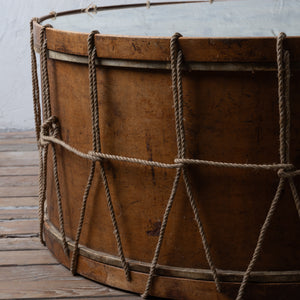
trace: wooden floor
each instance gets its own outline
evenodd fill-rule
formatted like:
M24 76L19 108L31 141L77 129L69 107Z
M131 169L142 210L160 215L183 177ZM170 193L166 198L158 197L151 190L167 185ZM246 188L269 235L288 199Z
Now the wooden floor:
M130 294L104 286L79 276L72 276L69 271L54 259L46 248L40 245L38 237L37 195L38 155L35 143L34 132L24 132L20 133L0 133L0 299L111 299L126 300L141 299L136 295Z

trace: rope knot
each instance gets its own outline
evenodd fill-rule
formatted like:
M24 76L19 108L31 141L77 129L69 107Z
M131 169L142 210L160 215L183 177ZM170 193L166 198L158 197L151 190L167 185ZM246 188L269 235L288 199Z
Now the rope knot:
M52 20L56 20L57 16L57 12L53 11L50 11L52 12L48 12L50 13L48 14L52 16Z
M98 7L96 7L98 6L94 4L90 4L85 10L84 8L84 12L88 14L89 16L93 16L89 13L92 12L93 14L97 14Z
M44 121L44 123L42 124L40 136L40 144L41 146L45 146L49 144L51 142L46 140L45 141L45 137L51 137L58 138L59 136L59 128L60 130L58 118L55 116L51 116L51 117Z
M96 154L100 152L90 151L89 150L88 154L90 157L92 161L101 161L104 159L100 157Z
M186 163L185 159L179 158L175 158L174 160L174 164L178 164L178 167L181 168L185 166L186 164Z
M289 178L296 177L294 176L300 175L300 170L298 170L293 166L290 168L279 169L277 173L280 178Z

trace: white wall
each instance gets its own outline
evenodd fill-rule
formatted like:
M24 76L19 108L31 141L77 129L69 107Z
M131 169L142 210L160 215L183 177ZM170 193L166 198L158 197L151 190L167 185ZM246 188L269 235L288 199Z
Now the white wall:
M28 130L34 127L32 107L31 80L29 38L30 40L29 27L29 23L32 17L39 17L47 14L51 11L60 11L87 7L90 4L102 5L126 3L132 3L145 2L147 1L113 0L31 0L0 0L0 131L19 130Z

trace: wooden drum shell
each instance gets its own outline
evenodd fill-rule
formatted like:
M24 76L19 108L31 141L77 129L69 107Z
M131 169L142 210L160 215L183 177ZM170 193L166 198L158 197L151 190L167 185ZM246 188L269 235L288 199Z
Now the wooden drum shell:
M216 161L246 163L279 163L279 132L276 60L276 42L275 38L255 39L196 39L182 38L180 42L186 62L198 63L199 68L215 63L213 71L187 70L183 73L184 122L187 150L186 157ZM209 270L198 229L181 179L169 220L159 259L159 268L150 293L155 296L178 299L234 299L242 273L247 267L255 247L259 232L275 193L278 182L277 172L271 171L259 171L201 166L188 166L188 173L215 265L220 272L223 294L217 292ZM114 161L105 161L104 165L118 222L123 248L132 270L132 283L127 283L117 256L117 249L98 165L90 193L80 243L82 247L77 270L79 274L106 284L139 293L143 292L155 248L164 211L171 191L175 170L150 167ZM162 68L129 67L97 66L97 80L102 151L107 153L169 163L173 163L177 155L175 125L170 70ZM285 299L300 296L300 229L299 218L287 184L284 193L269 230L253 276L246 291L245 299ZM48 65L52 113L59 118L61 139L85 153L92 149L88 65L52 59L49 51ZM91 163L56 146L66 235L72 244L75 238L83 195ZM101 58L139 63L169 62L169 38L116 37L96 35L97 56ZM300 164L300 132L299 72L296 68L300 42L298 38L287 38L285 46L291 52L292 64L291 91L291 161L298 169ZM47 200L48 218L45 229L47 245L60 262L69 267L70 262L63 252L60 242L57 205L50 152L48 163ZM86 56L87 35L46 29L48 50L61 53ZM38 50L40 25L35 23L35 45ZM230 65L254 70L232 71ZM299 178L295 177L296 184L299 188Z

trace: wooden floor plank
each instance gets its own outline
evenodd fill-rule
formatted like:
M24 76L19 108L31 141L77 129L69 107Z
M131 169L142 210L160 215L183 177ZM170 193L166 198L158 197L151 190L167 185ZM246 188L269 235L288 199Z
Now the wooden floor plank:
M39 225L38 218L38 153L35 141L35 132L25 132L0 133L0 299L82 299L135 300L141 298L133 294L110 288L86 279L80 276L72 276L69 270L58 264L46 247L41 244L37 234Z
M33 197L38 195L38 186L27 186L25 187L21 186L17 186L15 187L0 187L0 196L1 198L14 197Z
M35 131L16 131L14 132L0 132L0 139L10 139L15 138L13 139L26 138L35 138Z
M0 165L1 167L6 166L30 166L37 165L38 163L38 152L36 151L31 151L23 152L14 151L10 152L0 152Z
M37 219L38 217L38 211L37 207L31 208L32 207L26 208L28 207L23 208L7 207L3 207L1 208L0 209L0 220L11 220L30 219Z
M15 197L17 198L11 197L6 198L0 196L0 209L4 207L17 207L15 208L22 207L34 207L38 205L38 198L37 196L27 197Z
M34 166L8 167L0 166L0 176L2 177L7 176L14 176L33 175L38 175L39 169L38 165ZM2 179L0 177L0 179L1 181Z
M0 142L0 152L13 152L17 151L22 152L33 151L37 151L37 147L36 144L30 143L32 144L1 144Z
M0 238L0 251L4 251L21 250L33 250L46 249L46 247L41 244L40 241L38 237L33 237L35 238Z
M3 176L0 180L0 187L6 187L25 186L37 186L38 184L38 176L36 175L30 176L32 175L27 175L29 176Z
M0 221L0 237L5 237L9 236L14 237L18 237L24 235L30 235L34 236L37 235L38 229L38 221L35 219L31 219L27 220L18 220L10 221L4 220L6 221Z
M27 136L20 138L11 138L1 139L0 137L0 145L6 145L10 144L11 145L15 144L18 145L22 145L20 146L27 144L36 144L36 139L31 137L25 137Z
M51 299L67 297L79 297L83 298L92 296L101 298L106 296L109 300L108 296L127 296L127 293L106 287L78 276L71 276L69 271L61 265L37 265L35 266L3 267L0 268L0 299L24 299L49 298Z
M7 266L15 266L36 265L48 265L59 264L56 260L50 253L47 249L43 249L45 250L34 250L12 251L0 251L0 267Z

